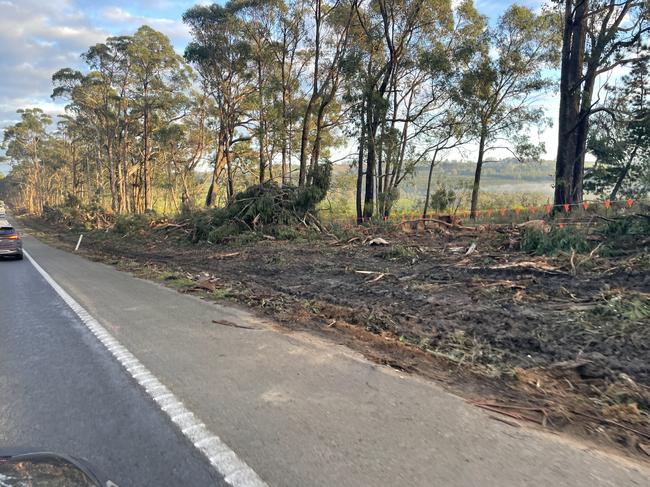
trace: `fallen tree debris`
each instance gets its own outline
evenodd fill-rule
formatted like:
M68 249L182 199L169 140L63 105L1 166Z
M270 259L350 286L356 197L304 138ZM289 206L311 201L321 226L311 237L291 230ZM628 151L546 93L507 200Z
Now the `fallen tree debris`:
M253 330L257 330L257 328L241 325L225 320L212 320L212 323L218 324L220 325L232 327L242 329Z

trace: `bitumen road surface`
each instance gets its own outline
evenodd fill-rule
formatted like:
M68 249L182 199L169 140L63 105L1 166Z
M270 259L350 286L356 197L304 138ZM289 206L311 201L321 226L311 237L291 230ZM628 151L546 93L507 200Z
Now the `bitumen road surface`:
M29 262L0 259L0 448L56 452L83 458L120 486L187 486L224 485L207 461L157 408L153 403L82 323Z
M284 331L246 311L202 301L61 250L57 250L28 236L24 247L50 276L187 406L215 434L270 486L323 487L407 486L411 487L524 486L610 487L650 485L650 470L645 466L558 436L503 424L433 383L370 362L347 348L301 333ZM110 472L117 470L126 485L213 485L219 481L207 466L150 400L47 286L29 261L0 263L0 443L33 444L83 456ZM227 321L246 328L223 326Z

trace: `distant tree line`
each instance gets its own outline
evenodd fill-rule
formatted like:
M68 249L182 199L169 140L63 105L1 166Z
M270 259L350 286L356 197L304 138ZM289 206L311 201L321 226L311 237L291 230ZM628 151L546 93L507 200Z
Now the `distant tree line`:
M556 166L556 203L581 201L585 187L602 191L613 177L614 196L647 166L640 125L645 123L646 50L648 2L615 0L557 0L539 13L515 4L492 23L468 0L230 0L224 5L197 5L182 15L193 38L180 57L166 36L145 25L129 36L111 37L82 53L85 70L61 69L53 75L53 98L68 103L53 129L51 118L39 109L19 110L20 121L5 129L3 146L13 169L2 185L20 207L39 213L44 206L71 203L93 205L116 213L175 212L202 206L226 205L238 192L253 185L270 184L310 187L320 166L342 161L356 168L356 219L388 217L399 196L400 185L417 171L428 171L428 188L422 211L428 211L434 167L463 145L477 153L471 202L472 216L478 208L482 167L500 154L521 162L540 160L546 147L528 135L550 124L540 99L555 89L554 74L560 67L560 145ZM616 96L598 99L599 78L620 66L636 66L627 79L640 98L630 103L628 93L609 87ZM599 162L584 183L586 150L593 152Z

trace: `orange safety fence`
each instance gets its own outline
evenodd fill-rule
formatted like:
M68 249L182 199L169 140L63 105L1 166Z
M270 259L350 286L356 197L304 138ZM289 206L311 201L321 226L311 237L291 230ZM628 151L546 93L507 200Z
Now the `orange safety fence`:
M580 218L602 214L606 215L633 212L643 208L650 208L650 201L636 200L629 198L625 200L586 200L579 203L555 205L548 203L542 206L537 205L493 208L481 208L476 210L473 220L468 209L457 209L446 213L445 216L451 216L455 218L469 219L464 224L499 223L516 223L533 219L554 218L561 228L568 224L581 224ZM435 220L439 216L431 212L426 215L412 211L410 212L399 212L388 215L370 218L362 217L360 223L371 223L382 222L400 224L408 221L427 220ZM356 217L325 219L328 223L357 223Z

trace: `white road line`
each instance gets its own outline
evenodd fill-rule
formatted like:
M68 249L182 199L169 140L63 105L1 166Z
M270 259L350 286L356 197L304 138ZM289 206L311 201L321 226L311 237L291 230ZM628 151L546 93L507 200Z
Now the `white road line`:
M68 305L85 325L121 364L126 371L133 377L157 405L161 411L165 413L181 432L208 460L213 467L224 477L225 481L233 487L268 487L266 483L217 436L210 432L205 425L190 411L124 347L114 338L35 261L28 252L24 251L25 256L46 281ZM150 383L156 383L153 388Z

